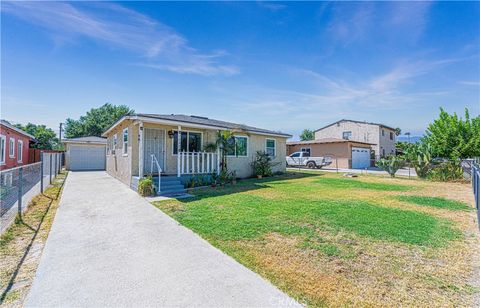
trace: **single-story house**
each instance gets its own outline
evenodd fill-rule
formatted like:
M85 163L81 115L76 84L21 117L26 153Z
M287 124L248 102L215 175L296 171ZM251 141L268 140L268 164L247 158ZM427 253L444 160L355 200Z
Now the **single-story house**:
M106 138L104 138L93 136L83 137L65 139L61 140L65 147L65 166L67 170L79 171L84 170L105 170L106 162Z
M209 152L205 149L208 144L215 143L218 131L233 131L236 150L228 155L227 162L228 171L236 171L237 177L242 178L252 176L253 172L250 164L254 159L257 151L270 153L275 164L273 172L285 171L286 141L291 135L270 130L197 116L192 116L177 114L135 114L124 116L104 132L102 136L107 138L107 152L106 169L109 174L135 189L139 179L150 174L161 175L161 184L167 181L164 177L173 176L181 182L195 174L209 174L220 171L219 151Z
M313 157L327 157L331 158L332 162L327 168L366 168L371 166L371 143L362 142L336 138L325 138L306 141L295 141L287 142L287 154L290 155L295 152L303 151L308 153Z
M12 125L8 122L4 120L0 120L0 170L8 169L28 164L29 162L29 152L30 144L36 142L36 140L33 136L18 128Z

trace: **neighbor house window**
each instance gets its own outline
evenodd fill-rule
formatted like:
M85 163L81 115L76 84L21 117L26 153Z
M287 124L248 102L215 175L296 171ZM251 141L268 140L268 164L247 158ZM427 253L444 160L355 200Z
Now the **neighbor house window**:
M117 146L117 140L118 138L116 133L114 136L113 134L113 141L112 154L116 154L115 153Z
M6 137L4 135L0 135L0 164L4 164L5 163L6 151Z
M244 136L235 136L231 139L235 146L230 148L226 155L230 156L241 156L245 157L248 153L247 149L248 145L248 138Z
M15 151L15 140L14 138L10 138L9 141L9 157L12 158L14 157Z
M390 132L390 140L394 140L394 136L393 132Z
M180 152L201 152L202 137L202 133L196 132L182 131L180 135L181 135L180 144ZM174 131L174 135L172 140L173 144L173 154L178 154L178 131Z
M306 154L305 156L305 154L302 156L306 157L310 157L311 155L311 148L301 148L301 152L307 153Z
M21 163L23 159L23 142L22 140L18 140L17 149L17 161Z
M352 132L350 131L345 131L344 133L343 131L342 137L343 139L348 140L351 138Z
M129 132L128 128L125 128L123 131L123 153L124 155L128 154L128 148L129 136Z
M276 140L274 139L266 139L266 148L265 152L270 156L276 156Z
M385 136L385 132L383 128L382 131L382 136Z

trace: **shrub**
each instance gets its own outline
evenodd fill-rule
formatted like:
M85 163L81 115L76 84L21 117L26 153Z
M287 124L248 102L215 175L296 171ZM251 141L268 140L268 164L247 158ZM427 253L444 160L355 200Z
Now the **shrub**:
M273 167L279 163L272 163L272 157L264 152L260 151L257 151L254 161L251 164L254 174L258 176L270 176L273 174L272 170L272 166Z
M387 158L383 158L376 162L376 166L385 171L389 173L391 177L395 177L395 173L405 165L405 162L395 156L391 156Z
M463 170L460 161L449 161L445 162L442 162L438 165L433 167L428 173L427 177L431 180L438 181L455 181L463 179Z
M411 144L407 149L405 154L408 159L412 164L419 178L426 178L429 172L432 167L432 152L430 144Z
M155 195L155 189L153 181L153 179L150 175L149 177L146 177L139 180L138 189L137 189L139 194L142 196L151 196Z

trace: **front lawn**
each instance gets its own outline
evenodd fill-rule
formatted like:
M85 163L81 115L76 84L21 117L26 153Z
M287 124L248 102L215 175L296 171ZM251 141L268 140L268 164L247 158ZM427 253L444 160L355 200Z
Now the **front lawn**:
M338 174L304 172L260 180L253 179L241 181L236 185L223 188L196 190L194 198L156 202L156 206L246 266L257 272L299 301L312 306L378 305L428 305L434 302L444 305L472 305L472 294L479 289L471 283L473 249L477 249L478 237L472 211L464 211L472 206L465 203L465 194L469 193L470 185L434 183L415 180L393 179L369 175L356 178L345 178ZM459 196L456 201L444 196Z

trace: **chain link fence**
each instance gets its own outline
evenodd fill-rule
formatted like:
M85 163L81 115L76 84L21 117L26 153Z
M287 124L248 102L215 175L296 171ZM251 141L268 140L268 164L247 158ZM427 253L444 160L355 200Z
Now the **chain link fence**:
M56 175L60 174L63 164L63 153L42 153L42 158L40 162L0 171L0 234L2 234L12 223L17 215L21 215L26 209L32 198L38 194L43 192L53 181Z

